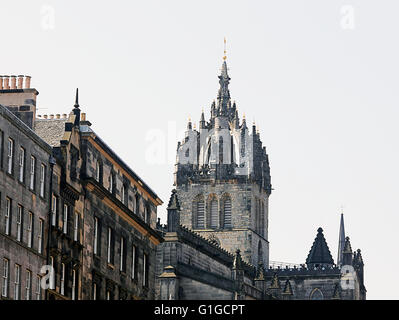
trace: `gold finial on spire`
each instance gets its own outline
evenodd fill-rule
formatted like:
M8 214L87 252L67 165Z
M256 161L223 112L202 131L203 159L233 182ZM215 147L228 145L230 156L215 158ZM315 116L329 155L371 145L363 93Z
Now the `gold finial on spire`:
M226 52L227 52L226 49L226 38L224 38L224 53L223 60L226 60L227 59Z
M245 113L243 113L243 119L245 119Z

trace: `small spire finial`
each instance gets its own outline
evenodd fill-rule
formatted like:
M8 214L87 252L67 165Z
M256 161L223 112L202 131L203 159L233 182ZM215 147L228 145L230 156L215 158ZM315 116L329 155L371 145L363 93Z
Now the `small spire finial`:
M226 49L226 38L224 38L224 53L223 60L226 60L227 59L226 52L227 52Z
M74 107L77 108L79 108L79 104L78 99L79 99L78 96L78 87L76 90L75 103Z

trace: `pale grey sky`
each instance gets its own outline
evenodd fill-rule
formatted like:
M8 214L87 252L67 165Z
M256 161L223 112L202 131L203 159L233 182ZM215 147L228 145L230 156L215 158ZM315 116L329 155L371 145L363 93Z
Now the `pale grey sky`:
M1 74L32 75L32 86L39 90L38 113L68 113L74 105L74 89L79 86L81 108L93 124L93 128L146 182L167 203L173 183L173 162L177 141L184 137L176 132L184 130L189 116L197 122L203 107L209 118L210 105L218 90L218 75L223 53L223 37L227 38L227 61L231 78L230 91L241 115L245 113L248 122L256 121L269 156L274 190L270 199L269 239L271 260L304 263L320 225L323 229L332 254L336 262L340 213L340 206L344 206L346 234L350 236L353 249L361 248L365 264L365 281L369 299L398 299L396 267L399 263L397 251L397 232L399 207L398 92L399 56L397 15L399 4L396 0L374 1L359 0L333 1L301 0L249 1L10 1L0 0L0 12L2 32L0 52ZM148 146L155 144L150 138L158 132L163 134L164 148L158 158L161 164L150 163L146 157ZM159 208L159 216L165 221L165 205Z

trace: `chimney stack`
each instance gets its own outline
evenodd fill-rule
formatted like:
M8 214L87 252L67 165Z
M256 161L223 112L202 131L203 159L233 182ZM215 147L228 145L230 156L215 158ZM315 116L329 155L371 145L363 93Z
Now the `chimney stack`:
M60 114L56 114L56 119L60 119Z
M28 89L30 88L31 76L25 76L25 88Z
M18 80L17 89L23 89L23 81L24 75L18 75Z
M9 76L4 76L4 90L9 90Z
M11 89L16 89L16 76L14 75L9 76L11 77Z
M31 77L22 75L2 75L0 78L0 88L1 92L0 97L0 104L6 107L16 116L28 126L28 127L33 128L36 117L36 100L39 93L36 89L30 89L30 83ZM24 77L25 79L25 88L24 89Z
M82 113L81 116L81 121L86 121L86 113Z

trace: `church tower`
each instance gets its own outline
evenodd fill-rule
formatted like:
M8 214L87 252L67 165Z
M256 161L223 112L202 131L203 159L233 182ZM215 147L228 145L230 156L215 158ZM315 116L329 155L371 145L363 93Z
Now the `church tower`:
M224 59L219 77L219 89L216 100L211 105L209 121L205 119L204 110L201 115L198 130L194 129L191 120L189 120L183 141L178 143L174 179L174 183L180 204L180 224L215 242L225 249L232 253L239 249L243 259L256 266L260 263L267 267L269 262L268 219L268 206L269 198L272 189L268 156L255 125L248 129L245 118L240 121L236 103L231 101L229 86L230 79L228 72L226 57Z

